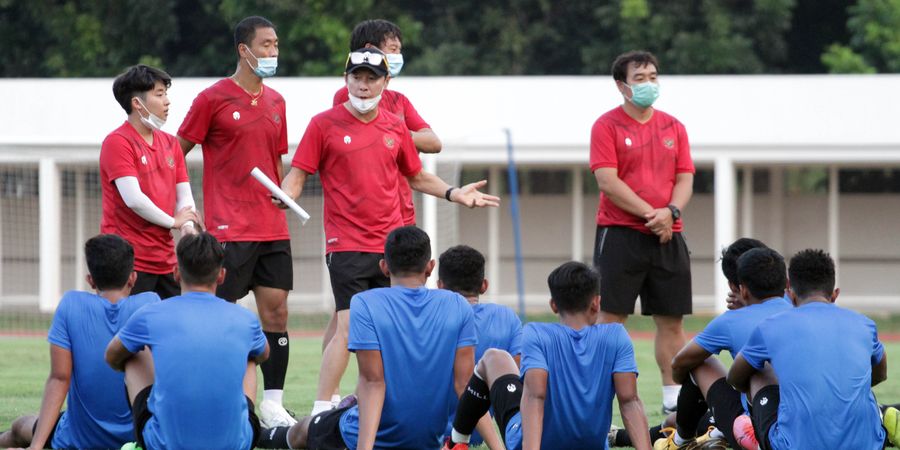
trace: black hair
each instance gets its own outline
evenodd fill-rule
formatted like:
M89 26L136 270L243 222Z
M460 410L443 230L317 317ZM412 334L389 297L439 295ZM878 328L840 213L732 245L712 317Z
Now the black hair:
M459 293L465 296L476 296L480 294L480 290L484 280L485 268L485 257L477 250L464 244L450 248L441 254L439 258L438 274L446 289Z
M750 238L740 238L721 251L721 263L722 271L728 281L736 286L739 285L737 263L739 257L749 250L756 248L768 248L764 243L758 240Z
M738 278L741 285L745 286L753 297L760 300L784 295L787 279L784 259L777 251L767 248L754 248L746 252L738 258L737 265Z
M551 296L560 312L575 313L586 311L589 307L592 299L599 294L599 276L596 270L580 262L571 261L563 264L552 271L548 277L548 284Z
M402 35L398 26L391 22L383 19L376 19L372 20L366 20L359 23L355 26L351 34L350 43L350 52L365 47L368 43L379 48L385 40L395 37L402 42Z
M202 232L195 235L188 235L182 236L176 247L176 252L180 276L185 283L191 285L208 285L216 282L224 261L224 250L216 238L207 232Z
M430 238L424 231L414 226L405 226L394 229L387 237L384 250L384 257L391 275L407 275L423 273L427 264L431 258Z
M835 268L833 259L825 251L818 249L807 249L799 252L790 259L788 272L791 289L797 296L802 298L812 294L818 293L829 296L834 292L835 282Z
M235 26L234 33L234 44L235 50L241 43L249 47L255 37L256 30L260 28L272 28L274 31L276 28L272 22L265 18L260 16L251 16L243 19Z
M131 99L136 96L140 96L142 100L146 98L145 93L151 91L155 88L156 82L162 82L167 90L171 85L171 78L165 71L141 64L130 67L123 73L115 78L112 89L115 99L125 111L128 115L132 113Z
M642 67L651 64L658 70L660 66L655 55L647 51L639 50L641 51L632 51L619 55L612 64L611 71L614 80L625 82L627 79L628 68L633 64Z
M124 287L133 271L134 263L134 250L130 243L118 235L112 234L101 234L89 239L84 245L84 252L89 272L97 290L120 289Z

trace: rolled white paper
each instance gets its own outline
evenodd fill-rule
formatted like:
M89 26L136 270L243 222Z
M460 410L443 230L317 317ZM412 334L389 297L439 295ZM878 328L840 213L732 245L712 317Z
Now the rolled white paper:
M286 205L299 216L302 226L309 220L310 215L292 199L278 186L256 166L251 171L251 175L259 182L269 190L272 194Z

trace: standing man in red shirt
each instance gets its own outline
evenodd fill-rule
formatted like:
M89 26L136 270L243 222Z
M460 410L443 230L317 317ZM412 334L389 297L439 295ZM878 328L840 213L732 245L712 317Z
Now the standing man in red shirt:
M645 50L621 54L612 65L613 78L625 100L622 105L602 115L594 124L591 133L590 166L595 175L600 191L594 260L603 280L601 294L602 322L624 322L633 311L636 298L640 294L642 315L652 315L656 325L655 356L663 379L663 410L674 411L680 386L672 378L671 360L686 341L681 317L692 312L692 297L689 250L682 235L681 212L691 199L694 169L685 128L677 119L651 106L658 96L658 63L655 56Z
M355 294L373 288L390 286L390 278L379 269L387 236L393 229L403 226L398 179L401 174L415 190L471 207L499 206L499 198L481 193L477 189L485 185L486 181L469 184L461 188L451 187L438 177L423 170L410 132L402 119L378 106L389 81L389 68L385 54L375 47L357 49L349 54L345 68L345 79L349 92L349 100L315 116L309 124L295 154L290 171L281 186L292 199L300 196L306 178L319 171L323 188L327 262L336 304L336 331L324 351L317 396L312 416L332 407L332 397L347 366L349 355L347 348L350 300Z
M283 389L289 354L287 323L287 296L293 285L292 259L288 229L285 214L271 202L268 190L251 178L250 172L255 165L273 180L281 181L283 170L281 155L287 153L287 130L284 99L280 94L263 83L263 79L274 75L277 67L278 39L274 25L264 17L252 16L239 21L234 31L234 44L238 57L237 69L233 75L217 82L196 97L178 133L185 155L197 144L202 144L204 162L203 181L205 222L209 232L221 242L225 250L226 279L217 289L216 296L235 302L253 290L262 327L271 349L271 357L261 365L264 381L264 399L259 405L260 419L264 426L289 426L297 421L282 407Z
M118 235L126 239L134 248L137 277L132 293L152 291L164 298L180 295L181 291L173 276L176 260L171 230L175 229L185 233L195 233L200 221L194 210L194 202L183 156L175 137L160 130L167 118L169 105L167 90L171 84L171 77L162 70L144 65L136 65L117 77L113 84L114 97L127 114L127 120L105 138L102 144L99 163L102 188L102 208L101 233Z

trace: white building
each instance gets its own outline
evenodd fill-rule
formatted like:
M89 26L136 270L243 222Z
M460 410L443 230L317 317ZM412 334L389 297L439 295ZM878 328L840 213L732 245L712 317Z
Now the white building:
M713 311L724 297L725 285L716 262L719 250L739 236L755 236L788 256L806 247L827 249L838 261L842 304L870 312L900 312L900 127L896 123L900 101L900 75L837 76L662 76L658 108L677 116L687 127L697 171L694 198L684 212L686 236L693 254L695 310ZM516 303L515 259L505 175L507 160L506 128L510 131L521 182L520 200L525 297L529 307L543 308L547 299L546 276L553 267L568 259L592 260L598 189L587 167L590 126L599 115L622 102L610 77L507 77L399 78L390 85L408 96L445 143L442 154L422 161L449 181L457 183L488 176L490 189L505 198L502 209L467 211L430 198L419 202L419 224L432 234L437 252L455 243L467 243L486 253L491 289L488 298L510 304ZM100 206L97 166L100 142L126 118L111 94L112 79L3 79L0 88L7 102L0 115L0 308L52 309L63 290L84 287L81 243L99 230ZM289 218L293 238L295 289L290 298L293 310L326 308L333 304L322 258L321 192L312 184L299 202L315 217L303 228L294 217ZM311 116L329 107L341 80L337 78L274 78L270 82L287 100L291 156ZM215 79L176 79L168 94L172 103L165 131L175 133L196 94ZM195 150L188 159L199 198L200 153Z

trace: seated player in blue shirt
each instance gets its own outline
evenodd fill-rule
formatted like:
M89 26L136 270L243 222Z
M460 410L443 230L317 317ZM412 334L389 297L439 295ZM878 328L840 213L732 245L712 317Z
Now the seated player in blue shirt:
M475 325L478 342L475 351L475 361L479 361L487 349L494 348L503 350L510 354L518 365L520 361L522 341L522 322L513 310L505 306L492 303L479 303L480 296L488 290L488 281L485 277L485 258L478 250L465 245L453 246L441 254L438 263L438 288L454 291L465 297L472 306L475 316ZM479 445L485 441L491 449L503 448L491 422L491 415L487 414L481 418L488 425L481 425L491 430L484 440L478 432L474 432L470 439L470 445ZM451 414L445 430L445 436L450 436L458 395L451 391L453 397Z
M579 262L568 262L555 269L548 277L551 309L559 315L560 323L529 323L524 328L521 372L509 353L495 349L488 350L480 360L459 402L451 436L445 441L444 450L467 450L469 437L479 419L492 407L504 442L508 450L591 449L607 449L607 434L611 421L613 395L617 397L623 420L631 434L635 449L650 450L646 416L636 388L637 368L631 341L623 326L617 323L596 324L600 307L598 274L593 269Z
M425 284L434 267L428 235L413 225L394 229L387 237L381 269L391 279L391 287L368 290L351 297L348 350L355 352L359 369L358 404L331 410L300 419L296 425L264 430L258 446L262 448L355 449L438 449L453 399L445 393L452 385L460 395L474 368L475 327L472 309L463 297L451 291L425 288Z
M135 313L110 342L106 351L106 360L115 370L124 370L126 386L134 417L136 444L146 450L170 448L248 449L253 447L258 436L259 422L254 412L253 402L256 392L256 364L267 359L269 349L258 320L252 312L215 296L216 288L225 278L224 251L220 243L209 233L182 236L176 247L177 265L174 276L181 286L183 294L146 307ZM132 356L146 347L151 350L152 366L137 360Z
M858 313L834 305L839 292L835 287L834 263L829 255L820 250L804 250L791 257L788 271L790 299L796 307L763 321L753 333L735 360L728 374L728 382L751 397L751 417L760 449L831 449L878 450L885 444L885 434L877 403L870 388L887 378L886 355L873 321Z
M11 430L0 434L0 448L14 447L47 448L117 448L131 440L133 435L132 416L126 400L121 393L124 387L123 376L108 367L102 357L106 344L135 311L148 304L159 302L158 294L150 292L129 296L137 275L133 270L134 252L130 244L118 235L107 234L93 237L85 243L84 252L89 272L86 279L96 293L69 291L62 298L56 310L48 335L50 346L51 369L46 385L39 415L22 416L12 423ZM60 410L67 399L68 409L61 414Z

